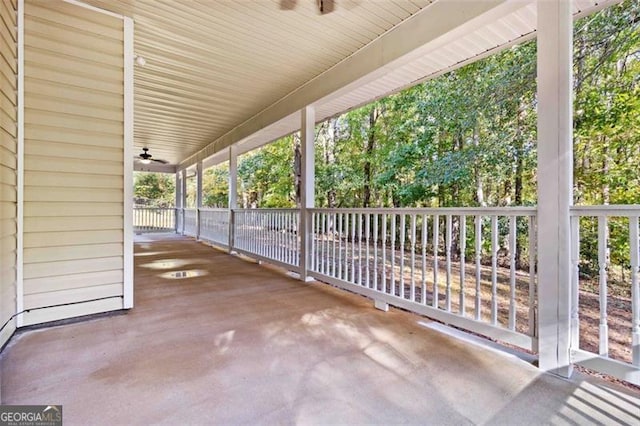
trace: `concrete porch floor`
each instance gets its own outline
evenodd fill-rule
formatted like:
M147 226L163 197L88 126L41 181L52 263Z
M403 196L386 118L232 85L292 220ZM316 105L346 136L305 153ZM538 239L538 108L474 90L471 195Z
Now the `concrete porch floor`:
M581 375L570 381L544 374L522 360L447 335L423 325L429 320L393 309L386 313L373 309L371 301L319 283L304 284L276 270L233 257L187 238L163 235L139 238L136 244L136 307L126 314L20 333L0 355L3 404L63 404L65 425L118 424L400 424L535 424L640 423L640 394ZM167 278L160 275L177 271L196 271L197 277Z

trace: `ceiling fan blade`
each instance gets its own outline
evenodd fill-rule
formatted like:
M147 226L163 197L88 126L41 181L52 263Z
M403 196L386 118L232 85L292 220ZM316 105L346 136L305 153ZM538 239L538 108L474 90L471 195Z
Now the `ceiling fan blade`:
M168 161L161 159L157 159L151 158L151 161L157 162L161 164L168 164Z

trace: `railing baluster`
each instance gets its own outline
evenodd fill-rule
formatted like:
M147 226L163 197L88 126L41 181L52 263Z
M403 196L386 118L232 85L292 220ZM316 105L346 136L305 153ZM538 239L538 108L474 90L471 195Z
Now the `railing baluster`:
M261 214L259 210L256 212L258 223L259 221L259 227L261 231L262 236L261 240L259 244L259 248L261 251L261 256L268 257L269 238L268 231L268 214Z
M277 259L278 255L278 212L272 212L271 215L271 225L270 229L271 237L271 254L270 259Z
M253 252L262 255L262 248L264 245L263 241L264 239L263 232L263 228L261 225L259 217L257 216L257 212L253 211L250 223L252 227L256 230L257 239L253 244L254 247Z
M281 212L274 212L274 219L275 223L273 231L274 231L274 237L275 242L274 247L274 259L281 261L280 255L281 251L280 246L280 239L281 235L280 231L281 227L280 221L281 217Z
M369 288L371 283L370 278L370 226L370 222L371 218L368 212L365 216L365 243L366 247L365 258L365 286Z
M631 275L632 312L632 364L640 367L640 285L639 281L640 265L640 249L638 216L633 216L629 218L630 238L630 253Z
M351 216L351 282L354 283L356 282L355 278L356 268L356 260L355 253L356 246L355 242L356 230L356 213L352 213Z
M516 234L517 224L515 216L510 216L509 221L509 242L510 264L510 292L509 315L509 329L514 330L516 329L516 315L517 311L516 300L516 255L517 245Z
M462 214L459 218L459 224L460 230L459 237L460 257L459 255L460 275L460 284L459 307L459 312L461 316L466 316L465 302L465 292L466 270L466 216Z
M300 266L298 258L299 254L298 241L298 233L296 232L297 228L298 218L298 212L292 212L290 219L290 227L289 231L291 252L291 263L295 265Z
M446 217L446 245L445 249L446 251L446 311L451 313L451 257L452 235L452 215L448 214Z
M287 263L295 266L295 260L293 254L295 252L294 247L292 236L293 223L294 217L293 219L294 212L289 212L286 217L285 232L286 245Z
M476 280L475 287L475 320L481 320L481 268L482 246L482 217L476 214L475 219L475 276Z
M603 356L608 356L608 332L607 309L607 283L608 279L607 275L608 261L608 230L607 217L602 215L598 217L598 253L599 275L599 306L600 312L599 335L599 354Z
M284 241L284 249L285 261L287 264L291 264L291 257L290 234L289 232L290 228L290 223L291 215L288 211L284 216L284 227L283 231Z
M311 213L311 233L310 237L311 241L310 246L310 267L313 272L317 272L316 250L317 226L317 213ZM303 266L304 259L300 259L300 267L304 267ZM299 231L298 233L298 238L300 238ZM303 253L303 249L299 252Z
M280 219L279 224L277 231L279 237L278 252L279 250L280 261L286 264L289 264L289 252L288 248L289 244L288 225L289 213L285 211L280 211L279 214Z
M427 292L427 272L426 268L427 258L427 253L426 251L428 234L427 230L428 224L427 215L423 213L422 218L421 230L422 232L421 244L422 248L421 254L422 258L421 272L421 303L426 306L427 300L426 296Z
M285 248L285 242L284 238L285 236L284 232L285 226L284 227L285 213L280 211L278 215L279 216L279 220L277 232L278 234L278 257L281 262L286 263L286 259L285 257L286 253Z
M326 245L325 252L325 275L330 275L330 268L331 246L331 242L330 238L331 230L331 216L329 213L325 213L326 230L325 235L325 247Z
M345 212L344 231L345 244L344 251L344 272L343 270L344 276L341 278L345 281L349 281L349 262L348 262L350 250L349 246L349 242L350 228L349 229L350 221L350 214Z
M405 271L405 253L406 219L406 215L401 213L400 218L400 232L401 230L400 239L400 268L399 293L399 297L404 298L405 289L404 288L405 283L404 279Z
M537 232L536 225L537 227L536 217L532 215L533 216L529 216L529 335L533 337L538 335L537 323L536 297L537 299L536 288L536 278L537 248L536 237L537 239ZM537 348L531 348L534 349L537 351Z
M269 249L270 247L269 258L272 259L276 259L277 245L277 212L272 212L268 214L270 219L269 228L269 236L270 234L269 243Z
M575 216L570 218L571 246L571 257L572 269L571 292L571 308L570 313L571 317L570 321L571 331L571 349L579 349L579 336L580 332L579 313L579 280L580 268L579 264L580 260L580 217Z
M261 231L262 237L259 245L260 251L261 256L267 257L268 243L268 238L267 229L268 229L267 222L267 215L263 215L258 212L256 212L259 222L259 226Z
M432 304L434 308L439 308L439 299L438 276L438 256L439 234L439 215L435 214L433 217L433 282L434 280L432 298L433 296Z
M256 249L260 235L256 226L255 225L255 211L249 211L246 215L245 225L247 229L247 235L245 243L249 252L253 253L257 253ZM249 238L253 234L255 238Z
M378 215L376 212L373 216L373 241L374 257L374 261L373 288L378 291Z
M491 216L491 253L492 251L491 263L491 325L497 325L498 311L497 277L497 257L499 248L498 243L498 218L497 215Z
M390 225L391 227L391 257L390 288L390 293L394 296L396 293L395 270L396 251L395 253L396 243L395 245L396 237L396 217L395 213L390 215L391 221Z
M336 239L337 229L337 214L333 212L332 217L331 233L332 243L332 251L331 274L332 277L337 278L336 269L336 263L337 255L336 251L337 245Z
M329 214L327 213L323 213L323 228L322 232L323 236L323 249L322 254L323 252L322 261L322 274L328 275L329 246L328 242L328 238Z
M336 278L341 279L343 278L342 273L342 242L343 232L342 230L344 217L342 213L339 213L338 216L337 230L338 240L338 256L337 273Z
M293 227L292 232L292 243L295 249L295 260L300 268L303 266L300 259L300 255L302 251L301 248L301 238L299 238L300 232L300 217L297 213L292 216ZM313 237L313 235L310 236Z
M325 212L323 215L323 253L322 266L324 275L329 275L329 268L330 246L330 242L329 238L330 230L330 214Z
M387 267L386 262L386 250L387 228L387 215L383 213L381 216L382 222L382 267L383 265L382 272L382 292L385 293L387 292L386 271Z
M364 285L362 274L362 233L363 229L362 223L363 215L359 213L357 214L358 222L358 228L357 232L358 234L358 275L357 284Z
M411 254L410 258L411 264L410 295L410 300L415 302L415 261L416 239L416 215L412 213L411 218Z
M263 244L264 250L263 256L267 258L271 258L272 249L273 245L271 240L272 238L272 233L271 231L272 227L271 223L272 219L272 215L269 211L265 214L262 214L258 213L261 216L263 225L265 239Z

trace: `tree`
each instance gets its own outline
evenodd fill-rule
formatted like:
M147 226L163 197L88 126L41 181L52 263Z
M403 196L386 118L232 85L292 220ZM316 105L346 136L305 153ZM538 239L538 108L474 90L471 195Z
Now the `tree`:
M134 197L136 205L140 205L156 207L166 207L174 205L175 197L175 180L173 176L168 174L148 172L134 172Z

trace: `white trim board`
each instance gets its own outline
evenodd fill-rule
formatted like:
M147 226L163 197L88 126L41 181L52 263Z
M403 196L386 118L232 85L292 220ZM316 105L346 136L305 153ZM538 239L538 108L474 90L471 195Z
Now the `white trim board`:
M128 309L132 308L134 304L133 237L133 151L134 129L134 73L133 69L134 57L134 26L132 18L124 17L124 24L124 144L123 148L124 162L123 172L124 176L123 213L124 217L123 232L123 279L123 308Z
M17 223L16 248L16 313L18 314L16 318L16 326L20 328L23 324L23 317L21 314L24 308L24 126L24 29L24 0L18 0L17 11L17 97L17 206L16 219Z

